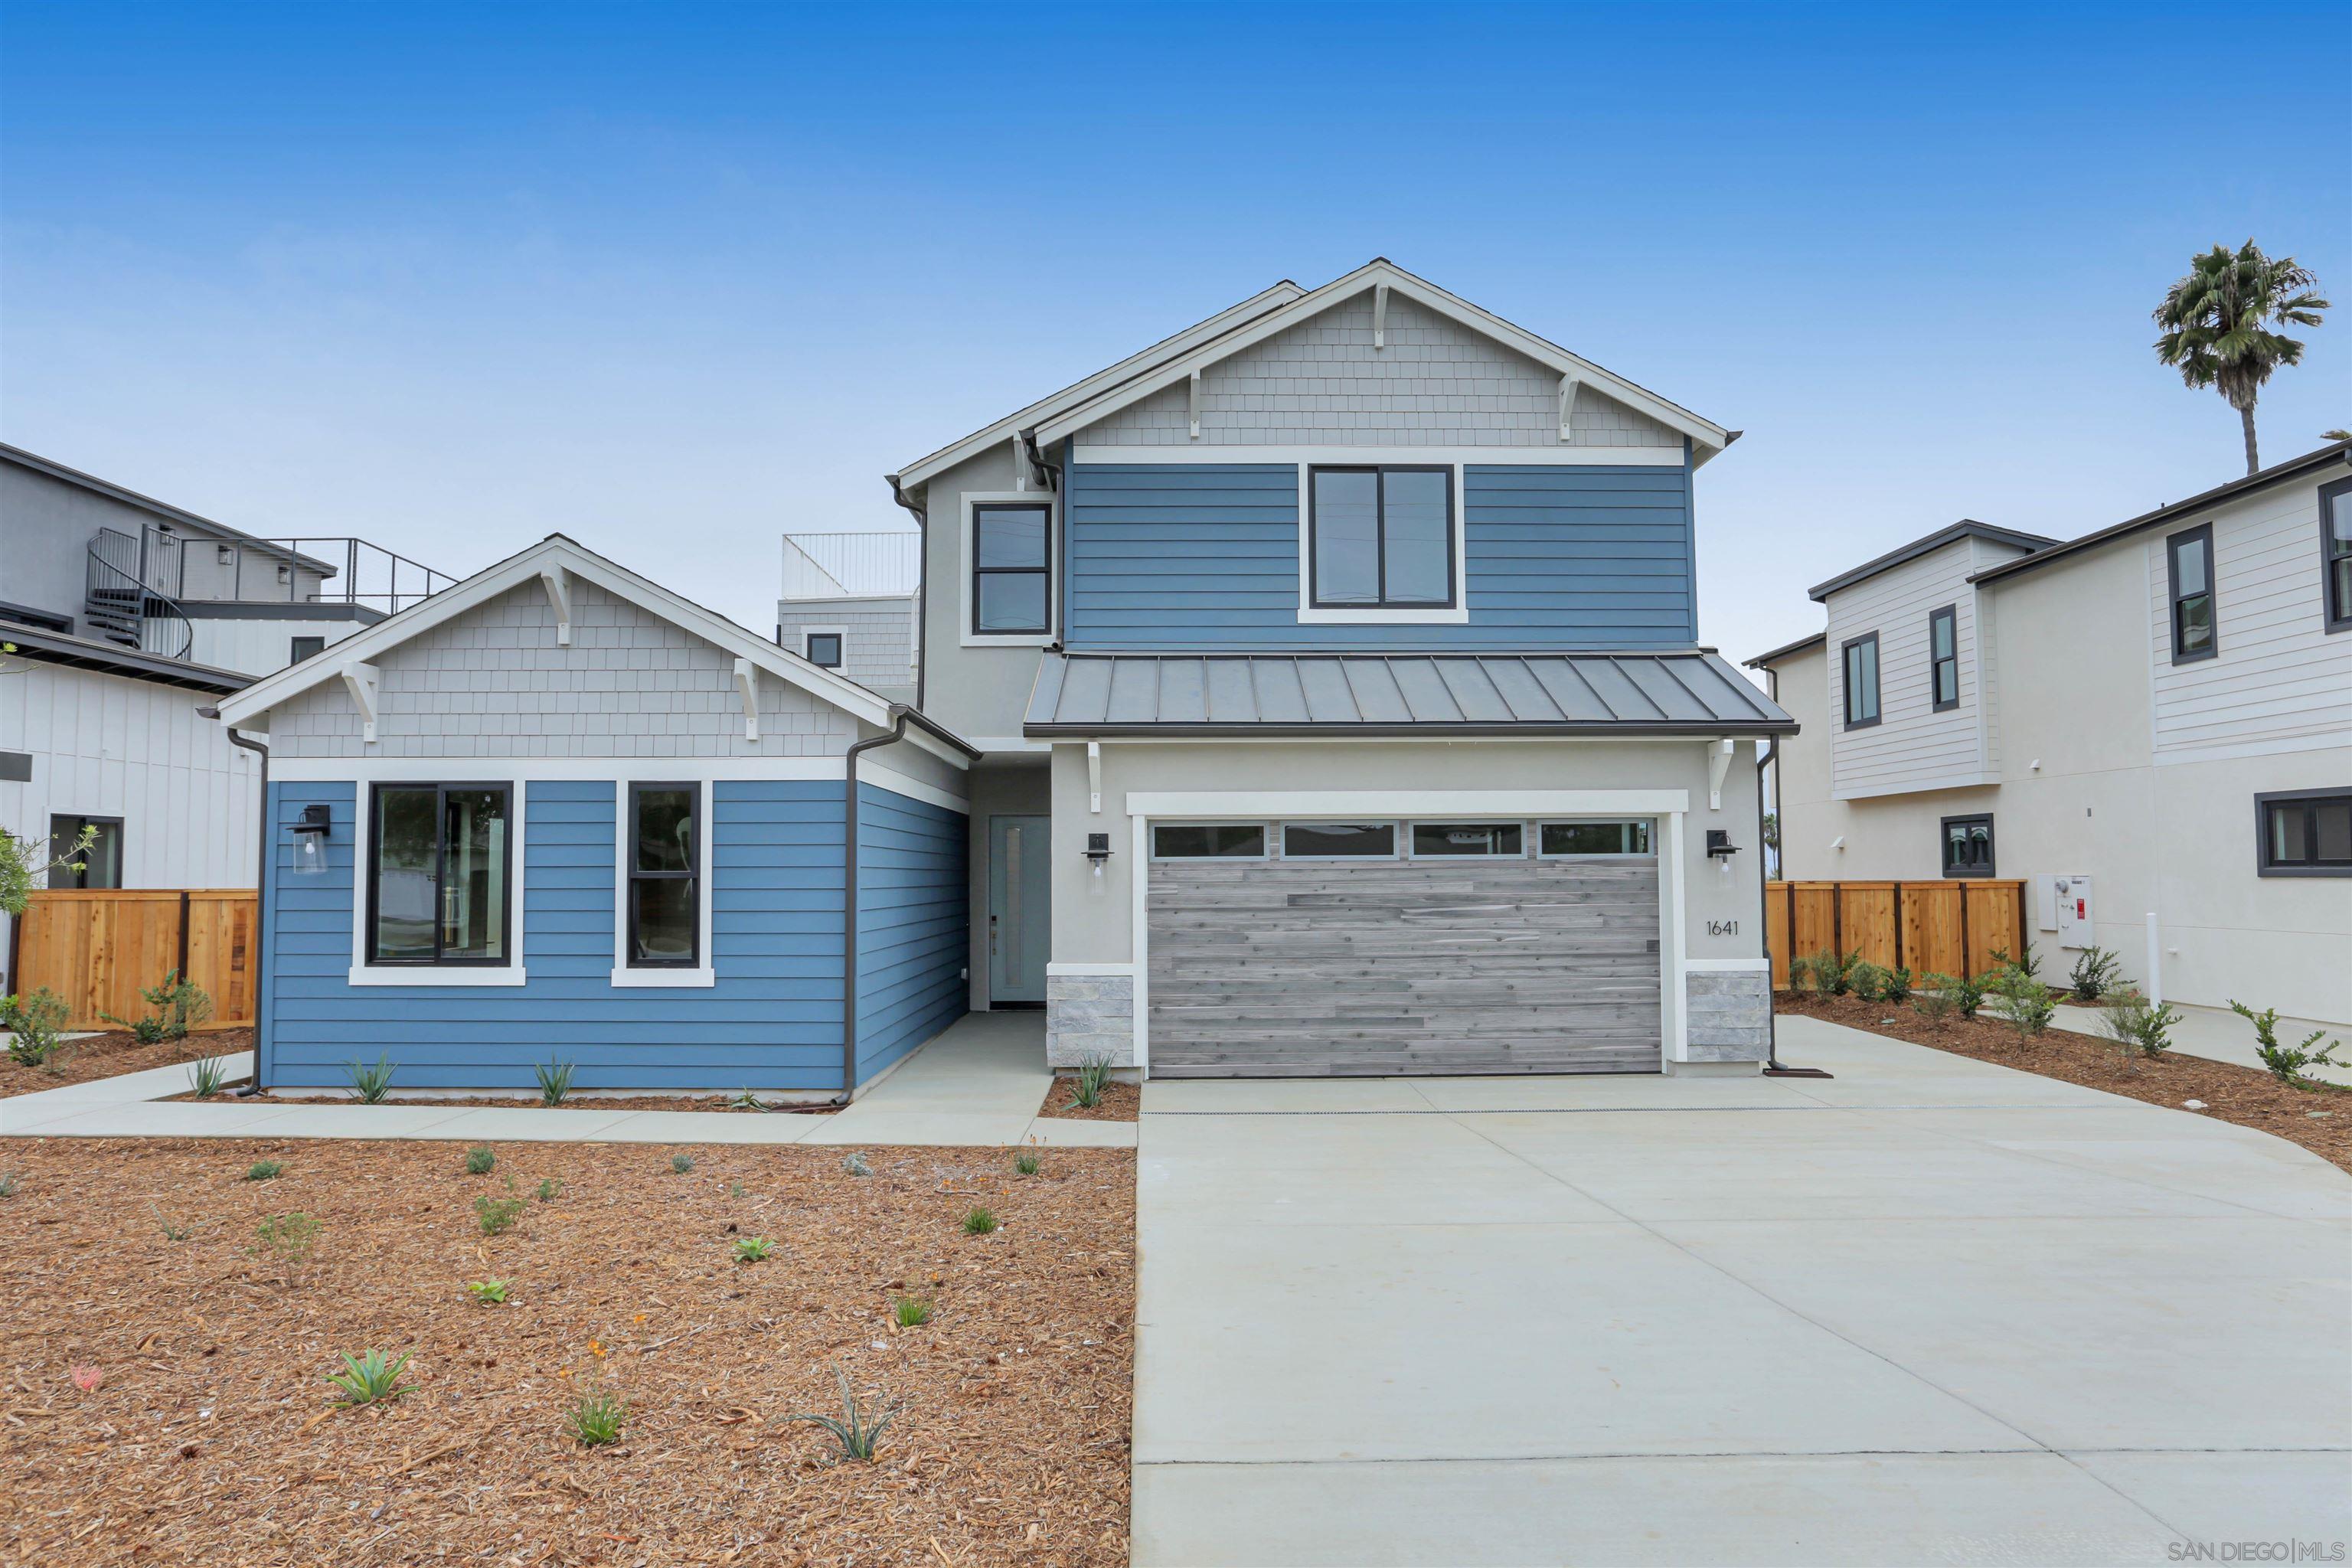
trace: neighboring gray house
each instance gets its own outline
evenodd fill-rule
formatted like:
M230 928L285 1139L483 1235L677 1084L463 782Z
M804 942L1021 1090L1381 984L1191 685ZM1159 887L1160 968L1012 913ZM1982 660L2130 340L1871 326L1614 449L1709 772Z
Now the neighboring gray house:
M919 534L904 530L886 531L788 533L782 540L782 585L777 609L777 644L865 686L889 700L912 702L916 684L917 640L916 588L919 572Z

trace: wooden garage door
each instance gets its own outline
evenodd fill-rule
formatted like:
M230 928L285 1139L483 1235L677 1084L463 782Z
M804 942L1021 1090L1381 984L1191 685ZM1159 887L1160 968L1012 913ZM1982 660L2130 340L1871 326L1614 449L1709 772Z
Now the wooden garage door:
M1466 858L1444 860L1348 862L1207 859L1153 862L1148 895L1150 1071L1164 1078L1658 1071L1660 1054L1659 902L1655 858L1559 860Z

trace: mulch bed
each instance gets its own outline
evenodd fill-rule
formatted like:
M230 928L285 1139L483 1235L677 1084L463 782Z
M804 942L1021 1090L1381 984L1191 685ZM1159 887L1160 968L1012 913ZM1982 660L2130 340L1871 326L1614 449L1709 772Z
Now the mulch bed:
M392 1564L442 1560L523 1564L1108 1564L1126 1562L1134 1308L1134 1157L1128 1151L1045 1150L1039 1175L1021 1178L1002 1152L950 1149L865 1151L872 1175L849 1174L841 1149L693 1147L690 1173L673 1173L671 1148L553 1143L500 1145L494 1172L468 1177L452 1143L56 1140L15 1142L0 1152L20 1183L0 1214L0 1561L50 1563ZM787 1413L839 1414L836 1363L856 1386L905 1400L873 1463L828 1461L833 1440ZM370 1348L412 1352L404 1398L361 1409L338 1406L323 1373ZM585 1448L562 1427L578 1390L599 1383L622 1394L630 1419L617 1446ZM324 1225L315 1259L294 1275L253 1250L259 1221L292 1210ZM483 1236L474 1199L525 1198L512 1230ZM896 1328L890 1304L902 1292L933 1299L929 1324ZM464 1286L492 1276L509 1282L509 1306L476 1305ZM961 1222L977 1203L1002 1221L994 1235L966 1237ZM767 1262L731 1261L740 1237L773 1237ZM284 1162L275 1181L241 1179L261 1157ZM533 1196L543 1177L563 1184L551 1203Z
M252 1049L255 1031L248 1026L195 1033L182 1039L142 1046L128 1031L112 1031L65 1041L46 1064L29 1068L0 1054L0 1098L21 1095L208 1057Z
M2204 1102L2203 1115L2253 1128L2297 1144L2343 1168L2352 1171L2352 1091L2326 1084L2314 1089L2297 1089L2260 1070L2174 1052L2154 1059L2129 1058L2096 1037L2054 1028L2024 1041L1990 1016L1930 1021L1904 1005L1786 992L1776 994L1776 1013L1813 1017L2178 1110L2189 1099Z
M1139 1114L1140 1085L1115 1079L1105 1084L1095 1106L1087 1109L1072 1104L1076 1086L1075 1079L1058 1077L1050 1088L1038 1112L1044 1118L1109 1121L1136 1121Z
M676 1110L738 1114L778 1114L797 1111L815 1113L835 1111L839 1108L824 1104L772 1104L762 1111L740 1110L728 1103L732 1097L631 1095L604 1098L571 1097L550 1108L537 1096L463 1096L404 1097L394 1094L382 1102L385 1106L467 1108L482 1107L551 1109L568 1110ZM322 1096L304 1091L273 1092L249 1097L251 1102L293 1106L356 1106L364 1103L351 1095ZM163 1098L175 1101L191 1101L201 1098L190 1091Z

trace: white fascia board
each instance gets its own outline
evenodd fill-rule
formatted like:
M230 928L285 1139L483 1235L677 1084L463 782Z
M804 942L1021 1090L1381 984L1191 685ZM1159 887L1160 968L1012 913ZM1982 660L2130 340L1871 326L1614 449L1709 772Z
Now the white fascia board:
M1582 383L1715 450L1728 446L1730 432L1601 367L1385 262L1376 261L1256 318L1145 373L1038 422L1034 434L1040 446L1049 445L1190 375L1195 369L1222 361L1353 296L1384 284L1394 292L1460 322L1562 375L1573 374Z
M1286 466L1296 465L1358 465L1384 460L1473 466L1555 466L1682 467L1685 458L1680 447L1445 447L1225 445L1079 446L1072 452L1075 466L1202 464Z
M965 798L878 763L868 753L859 757L859 781L950 811L968 816L971 805Z
M993 423L901 468L896 477L902 490L911 491L940 473L1003 441L1026 426L1108 389L1123 377L1190 349L1241 322L1301 297L1306 291L1286 279L1071 385Z
M454 780L515 782L604 782L615 780L646 782L843 780L846 775L843 755L814 757L524 757L469 756L332 757L273 756L269 771L272 783L435 783Z
M558 534L335 645L336 660L307 660L243 689L220 703L222 722L236 727L316 686L337 678L342 666L373 658L518 586L558 570L585 579L865 721L887 728L889 705L864 688L789 655L771 642Z
M1224 791L1138 791L1126 794L1124 812L1137 817L1193 817L1344 818L1365 816L1379 819L1445 816L1651 816L1688 811L1687 790L1513 790Z

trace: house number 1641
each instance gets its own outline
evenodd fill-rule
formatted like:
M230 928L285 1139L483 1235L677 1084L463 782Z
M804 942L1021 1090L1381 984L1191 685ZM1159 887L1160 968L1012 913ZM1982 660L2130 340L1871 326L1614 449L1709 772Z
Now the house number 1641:
M1725 921L1709 920L1707 923L1707 933L1711 936L1732 936L1738 934L1738 923L1736 920Z

